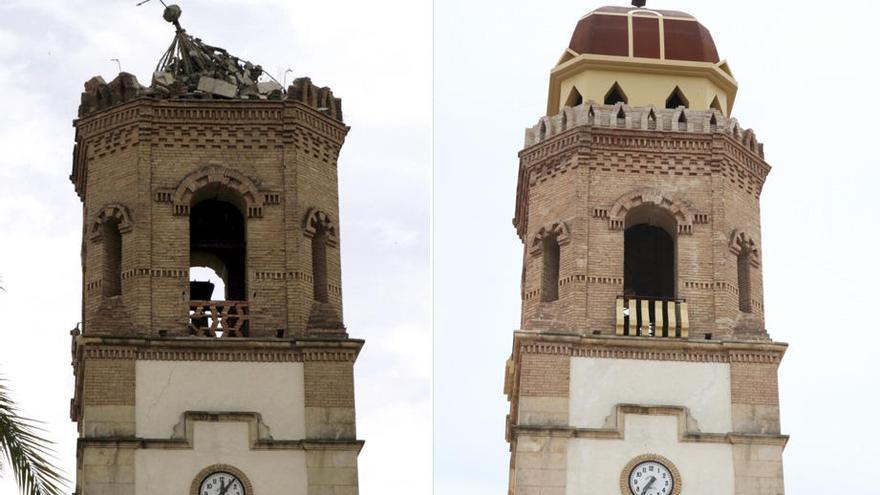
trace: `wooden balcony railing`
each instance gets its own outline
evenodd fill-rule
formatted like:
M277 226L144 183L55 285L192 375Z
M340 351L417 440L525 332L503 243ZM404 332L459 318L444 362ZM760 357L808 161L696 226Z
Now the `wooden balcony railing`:
M640 336L664 338L680 338L687 339L689 335L689 324L687 302L683 300L678 300L629 296L618 296L616 303L616 334L620 336Z
M209 337L248 337L249 317L248 303L244 301L211 301L195 300L190 302L189 309L189 322L188 329L190 335Z

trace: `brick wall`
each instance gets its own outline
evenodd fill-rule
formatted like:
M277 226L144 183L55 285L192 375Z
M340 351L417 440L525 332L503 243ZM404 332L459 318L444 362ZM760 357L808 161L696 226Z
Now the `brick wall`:
M336 161L348 127L302 103L290 101L175 102L139 99L77 120L76 185L83 198L87 228L108 204L123 204L131 214L133 228L122 236L122 296L112 301L102 294L103 253L100 240L86 239L84 245L85 308L84 325L86 335L107 334L155 335L161 331L171 335L185 334L189 293L189 219L179 198L189 201L193 189L212 183L249 198L245 207L247 254L246 291L252 317L251 330L253 336L275 336L280 329L287 335L304 334L313 308L311 246L303 232L306 213L316 210L326 213L339 231ZM329 308L341 323L342 312L339 240L327 248L327 287ZM213 170L202 177L200 171Z
M731 233L743 232L760 247L759 194L769 168L762 158L762 149L750 132L743 132L735 121L710 112L688 110L687 129L651 130L642 125L648 109L626 107L627 118L622 128L609 116L617 107L592 105L593 117L587 117L589 105L565 109L570 115L564 129L559 116L546 118L548 132L543 139L536 127L527 133L527 147L520 154L520 176L515 223L526 248L521 325L527 329L614 334L615 298L624 292L624 233L629 211L650 207L674 219L677 297L688 301L692 337L701 338L710 333L715 338L767 339L763 326L763 292L759 256L750 270L752 313L743 313L739 307L736 255L731 249ZM562 220L570 230L570 244L561 247L559 300L551 303L541 302L543 254L530 248L541 230ZM657 109L660 129L675 111Z

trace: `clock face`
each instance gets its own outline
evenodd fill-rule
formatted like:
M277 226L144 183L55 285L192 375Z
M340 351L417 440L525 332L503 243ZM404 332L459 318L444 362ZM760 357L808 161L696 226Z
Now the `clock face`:
M206 476L200 485L198 495L247 495L241 481L235 476L227 472L215 472Z
M675 487L675 480L669 468L659 461L649 460L637 464L629 473L628 484L630 490L633 495L671 495Z

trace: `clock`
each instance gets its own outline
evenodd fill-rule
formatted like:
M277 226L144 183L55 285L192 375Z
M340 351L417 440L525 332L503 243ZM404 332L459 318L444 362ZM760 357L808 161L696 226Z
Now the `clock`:
M197 474L192 483L190 491L190 495L254 495L252 484L242 471L232 466L223 464L217 464L205 468Z
M626 466L621 474L621 490L624 495L679 495L681 491L681 481L679 472L673 463L664 457L652 454L646 454L631 460Z
M199 495L246 495L242 481L234 475L227 472L220 471L208 474L201 483L199 489Z

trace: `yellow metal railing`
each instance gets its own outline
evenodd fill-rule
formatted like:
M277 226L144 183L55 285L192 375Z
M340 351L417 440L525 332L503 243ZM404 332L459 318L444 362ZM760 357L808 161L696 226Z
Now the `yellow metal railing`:
M616 334L620 336L639 336L663 338L680 338L687 339L689 335L689 323L687 302L683 300L641 297L635 296L618 296L616 303Z

